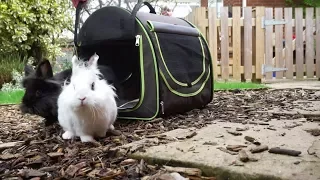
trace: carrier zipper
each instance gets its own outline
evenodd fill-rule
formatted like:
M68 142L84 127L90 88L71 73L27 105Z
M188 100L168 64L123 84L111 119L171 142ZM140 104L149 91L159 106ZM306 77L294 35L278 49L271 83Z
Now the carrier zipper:
M164 102L162 101L160 102L162 113L163 115L164 113Z
M140 39L141 35L136 35L135 38L136 36L135 46L139 46L140 44Z

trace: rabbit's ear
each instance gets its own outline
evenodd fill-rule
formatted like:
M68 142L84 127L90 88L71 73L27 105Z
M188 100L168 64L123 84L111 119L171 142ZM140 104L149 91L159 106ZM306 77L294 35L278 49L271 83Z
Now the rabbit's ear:
M78 58L75 54L72 58L71 63L72 61L72 74L75 74L77 71L77 67L79 66L80 62L78 59Z
M88 66L93 66L97 67L97 62L99 58L99 57L95 52L95 54L91 56L88 62Z
M46 79L48 78L52 78L53 76L53 71L50 63L49 60L45 59L38 65L38 66L36 70L36 76L42 78Z
M25 65L24 70L25 76L27 76L33 73L34 73L34 71L33 67L29 65Z
M77 56L75 54L72 58L72 64L73 66L78 65L78 63L79 61Z

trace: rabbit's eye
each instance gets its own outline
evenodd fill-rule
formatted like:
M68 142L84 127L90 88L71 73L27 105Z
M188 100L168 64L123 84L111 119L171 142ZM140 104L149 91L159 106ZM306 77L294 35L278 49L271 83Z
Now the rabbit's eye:
M36 96L38 97L42 94L41 93L38 89L36 92Z
M94 81L91 85L91 89L94 90L95 89L95 85Z

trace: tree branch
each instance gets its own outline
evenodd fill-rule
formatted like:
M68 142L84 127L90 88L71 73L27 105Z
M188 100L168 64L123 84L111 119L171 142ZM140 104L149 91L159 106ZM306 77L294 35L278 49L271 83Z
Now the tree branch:
M128 1L129 0L124 0L126 5L127 5L127 9L131 11L132 11L132 9Z
M84 8L84 10L88 13L89 17L91 14L87 7Z
M118 0L118 7L121 7L122 0Z
M99 4L99 7L102 8L103 7L103 3L102 0L98 0Z

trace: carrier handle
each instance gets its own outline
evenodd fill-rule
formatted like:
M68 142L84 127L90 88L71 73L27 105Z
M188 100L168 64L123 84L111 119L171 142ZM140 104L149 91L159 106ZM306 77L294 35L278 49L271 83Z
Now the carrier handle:
M142 4L146 5L149 8L150 12L150 13L155 14L156 14L156 12L154 8L150 3L145 1L141 1L139 0L138 2L133 9L131 13L131 19L130 17L132 24L132 35L135 36L135 21L136 15L139 10L142 6Z
M77 30L78 30L79 21L80 17L80 12L85 2L86 1L79 1L79 2L76 8L76 17L75 21L74 34L74 43L76 47L79 47L77 40L78 34Z

